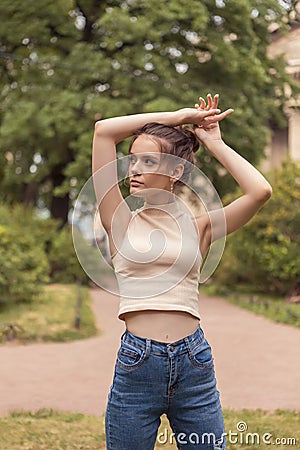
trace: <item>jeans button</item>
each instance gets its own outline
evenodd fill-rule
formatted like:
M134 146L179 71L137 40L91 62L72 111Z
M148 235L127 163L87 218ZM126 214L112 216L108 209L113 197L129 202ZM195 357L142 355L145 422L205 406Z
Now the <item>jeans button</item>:
M172 345L169 346L170 351L173 351L174 350L174 346Z

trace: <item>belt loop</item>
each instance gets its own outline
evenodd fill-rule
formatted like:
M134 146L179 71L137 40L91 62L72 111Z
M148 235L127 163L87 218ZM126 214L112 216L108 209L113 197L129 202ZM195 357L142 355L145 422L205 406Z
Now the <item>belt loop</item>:
M151 349L151 340L150 338L146 338L146 355L144 356L148 357L150 353Z
M125 330L121 336L121 341L124 341L124 338L127 330L125 328Z
M189 339L188 337L185 337L184 340L185 341L189 356L192 356L192 352L190 344Z
M198 326L194 333L193 334L192 339L191 337L190 348L193 350L197 345L197 344L201 343L204 339L204 333L201 327L200 328L200 324L198 324Z
M201 342L205 339L205 335L203 330L200 324L200 322L197 329L197 337Z

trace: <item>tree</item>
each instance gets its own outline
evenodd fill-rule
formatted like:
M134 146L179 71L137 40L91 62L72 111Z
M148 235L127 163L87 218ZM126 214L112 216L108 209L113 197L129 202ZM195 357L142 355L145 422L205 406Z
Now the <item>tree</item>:
M156 0L106 0L42 0L38 1L2 0L0 5L1 25L0 32L1 82L0 137L3 178L1 188L3 199L7 201L44 204L51 210L51 215L66 223L71 190L76 193L90 174L91 141L94 121L99 118L155 110L174 109L195 103L197 97L211 91L221 93L221 107L235 106L235 114L223 126L228 143L253 163L259 163L266 141L266 127L269 119L282 120L282 107L285 99L283 85L288 79L281 60L271 61L266 57L266 48L270 41L269 24L276 22L287 28L290 11L296 8L294 2L286 2L286 7L274 0L215 0L196 1L172 0L166 3ZM222 194L233 188L231 177L217 177L218 166L204 150L199 156L199 163ZM120 145L120 150L125 151L125 146Z
M282 167L273 172L271 181L273 193L271 198L261 211L244 227L228 237L228 247L225 252L223 259L214 276L214 280L221 286L226 286L231 289L236 287L238 283L245 283L262 292L284 295L288 298L300 295L300 258L299 254L300 238L299 232L300 222L300 165L288 160L283 163Z

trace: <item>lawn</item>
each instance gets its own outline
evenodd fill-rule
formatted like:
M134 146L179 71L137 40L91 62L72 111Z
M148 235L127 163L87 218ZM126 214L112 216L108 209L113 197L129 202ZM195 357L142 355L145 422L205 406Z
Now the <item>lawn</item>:
M230 291L224 288L220 288L214 284L209 285L201 285L199 291L206 295L221 297L236 305L251 311L268 318L276 322L288 324L300 328L300 303L295 304L289 303L279 296L273 296L252 291L249 286L237 286L234 290Z
M43 409L36 412L14 412L9 415L0 417L0 450L105 450L104 416L100 417L88 416L80 414L58 412L51 410ZM299 450L300 442L300 412L279 410L268 412L260 410L224 410L225 426L227 434L227 446L228 450L244 449L251 450L275 448L280 449L294 448ZM162 415L162 422L158 431L155 450L163 449L167 450L177 449L166 417ZM241 431L246 427L246 431Z
M17 338L12 342L25 344L36 342L65 342L94 336L98 333L94 317L91 308L91 298L88 288L84 286L56 284L50 284L45 286L43 293L39 301L35 301L30 303L21 303L4 305L0 305L0 343L7 343L8 339L7 333L12 324L17 332ZM75 328L76 307L77 299L80 294L82 301L80 312L80 329Z

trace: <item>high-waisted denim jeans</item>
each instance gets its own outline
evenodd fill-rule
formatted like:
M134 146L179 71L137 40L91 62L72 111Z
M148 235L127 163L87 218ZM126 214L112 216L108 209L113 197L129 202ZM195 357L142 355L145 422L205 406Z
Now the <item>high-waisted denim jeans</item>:
M157 443L176 443L178 449L226 450L226 443L223 418L219 395L216 385L214 363L210 347L199 324L194 333L175 342L165 343L137 336L126 330L121 337L121 344L117 354L114 375L108 398L105 420L107 450L153 450ZM167 429L158 434L162 413L167 415L173 433Z

